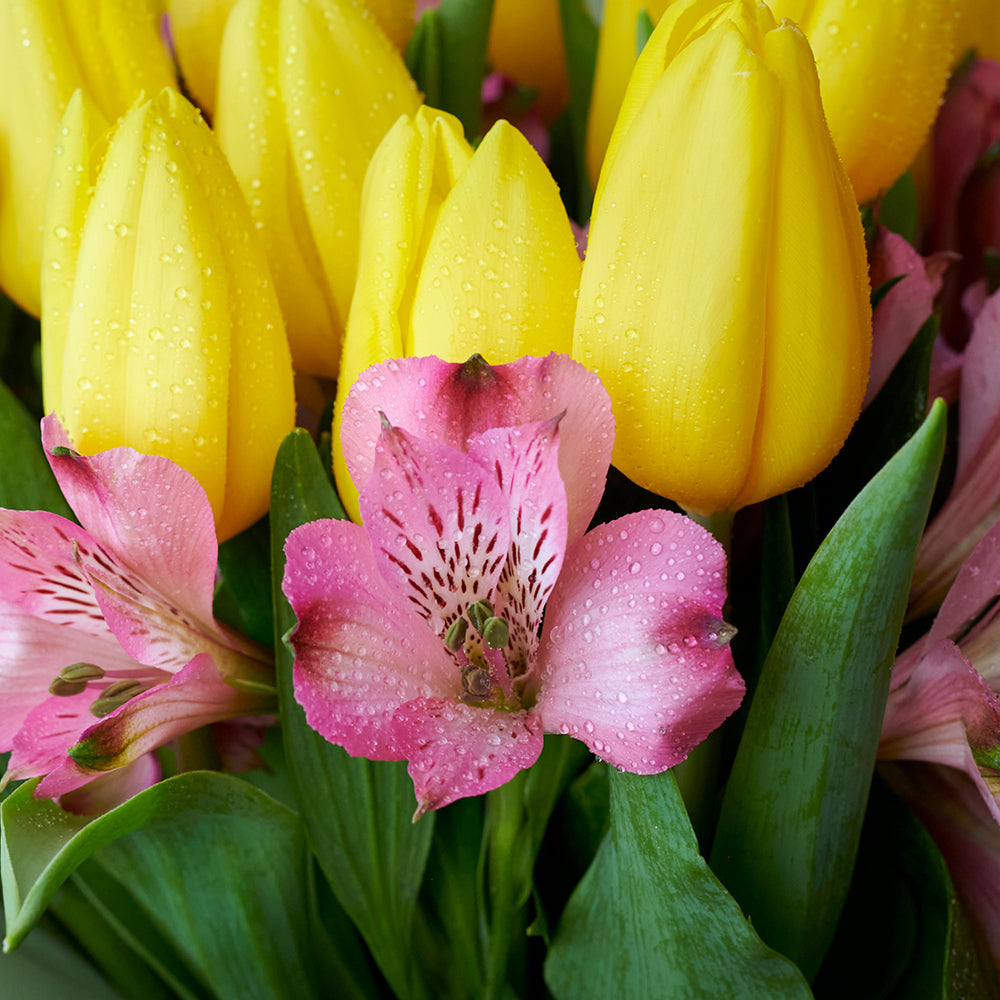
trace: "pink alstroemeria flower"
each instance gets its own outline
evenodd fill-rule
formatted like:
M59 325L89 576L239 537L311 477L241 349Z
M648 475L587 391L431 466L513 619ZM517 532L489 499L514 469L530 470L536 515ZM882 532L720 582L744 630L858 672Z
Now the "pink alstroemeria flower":
M84 458L76 454L55 416L42 421L42 442L59 485L82 526L48 512L0 510L0 750L12 751L4 782L45 774L35 793L40 796L63 796L116 769L119 787L92 797L106 805L156 780L157 768L141 756L177 736L211 722L274 711L271 655L216 621L211 611L218 548L212 512L204 491L191 475L165 458L142 455L124 446Z
M943 853L957 889L980 926L995 960L1000 964L1000 775L996 767L1000 759L1000 609L995 601L1000 591L1000 527L998 523L983 537L961 569L927 635L904 652L894 666L879 750L880 771L894 789L914 807Z
M637 512L584 534L601 496L614 438L609 397L596 376L566 356L552 355L491 367L477 357L462 365L417 357L375 365L354 384L345 404L342 441L352 478L359 486L363 527L343 521L319 520L297 528L286 541L285 593L300 620L289 636L295 652L294 688L311 726L355 756L408 760L418 802L416 817L460 798L494 789L536 761L544 732L572 734L610 763L636 773L657 773L678 763L740 704L744 689L727 644L733 630L720 619L725 596L725 552L706 530L681 515L658 510Z

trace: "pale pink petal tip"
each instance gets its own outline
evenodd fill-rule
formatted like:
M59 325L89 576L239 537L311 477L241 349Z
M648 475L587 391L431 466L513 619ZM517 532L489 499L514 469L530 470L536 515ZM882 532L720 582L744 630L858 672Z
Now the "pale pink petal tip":
M418 804L415 820L427 811L440 808L461 797L482 794L507 782L519 771L532 765L540 754L543 742L540 722L537 717L526 712L509 712L470 706L450 699L424 698L402 704L393 716L393 728L400 751L409 761L408 771L413 781Z

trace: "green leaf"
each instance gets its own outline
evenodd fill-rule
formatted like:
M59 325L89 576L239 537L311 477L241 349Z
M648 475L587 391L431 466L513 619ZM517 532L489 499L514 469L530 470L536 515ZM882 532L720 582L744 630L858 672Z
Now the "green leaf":
M420 89L427 93L434 90L438 101L428 103L454 114L462 123L467 138L472 141L479 137L481 126L481 89L486 70L486 52L494 0L442 0L437 8L424 14L406 53L406 62Z
M155 926L174 952L182 957L188 972L216 998L239 1000L249 996L310 996L312 991L305 881L307 866L302 828L294 814L240 779L219 773L193 771L156 784L105 815L89 819L65 813L52 800L33 798L34 781L24 783L2 806L2 875L8 934L5 948L18 946L65 878L95 852L104 871L118 884L116 890L130 898L147 923Z
M274 640L274 628L270 584L270 537L268 519L263 518L248 529L220 544L218 555L219 580L214 597L214 612L217 618L240 631L260 644L270 648Z
M761 673L723 803L712 856L713 867L748 914L766 942L796 961L810 979L816 972L833 935L849 885L873 769L890 676L914 564L943 451L946 407L938 400L919 431L858 495L817 551L796 588Z
M606 1000L610 997L664 997L745 1000L810 997L809 989L796 967L763 944L701 857L672 773L644 777L608 770L611 787L611 829L593 863L570 900L560 922L545 967L545 980L557 1000Z
M341 905L357 926L394 991L401 997L420 996L419 964L412 947L413 911L433 832L433 819L429 815L414 825L410 820L416 803L404 762L374 762L348 756L342 748L331 744L308 726L303 711L294 698L292 678L293 657L286 644L277 642L276 659L282 727L289 771L301 814L320 865ZM271 509L273 584L276 631L281 637L295 624L295 617L280 589L284 566L283 543L296 526L321 517L346 518L321 464L313 442L304 431L295 431L286 438L278 452L274 470Z
M947 867L933 840L909 808L877 779L872 786L855 872L834 941L814 984L816 998L834 1000L848 996L858 1000L944 1000L947 982L952 920L957 905Z
M883 195L878 212L878 220L881 225L898 234L912 244L915 240L917 234L919 214L919 201L912 173L908 171L899 177L889 190Z
M23 510L45 510L73 519L72 512L63 497L41 447L39 426L10 390L0 383L0 483L0 507Z
M40 927L17 953L0 957L0 994L6 998L30 998L34 1000L64 1000L68 997L84 998L88 1000L122 1000L122 996L113 989L84 958L48 927ZM150 994L150 1000L154 1000L156 994Z

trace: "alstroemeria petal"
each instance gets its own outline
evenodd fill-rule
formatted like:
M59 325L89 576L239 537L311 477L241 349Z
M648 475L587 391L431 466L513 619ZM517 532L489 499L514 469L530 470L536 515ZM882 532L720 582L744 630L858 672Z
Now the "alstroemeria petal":
M364 528L342 521L322 520L304 524L291 533L285 545L286 563L283 590L300 621L288 640L295 651L294 690L310 725L330 741L344 746L348 753L376 759L399 759L403 756L394 743L390 722L393 712L407 700L436 694L461 697L460 668L404 597L391 594L376 567Z
M960 428L956 484L961 484L974 464L974 459L995 443L1000 422L1000 319L1000 292L995 292L984 303L975 321L971 336L965 350L962 367L959 424Z
M509 512L510 545L495 592L495 614L505 620L510 628L508 665L516 675L525 671L533 659L538 643L537 634L544 608L561 569L566 549L566 496L558 465L559 438L557 418L542 422L492 430L471 439L469 454L488 468L495 468Z
M602 496L614 438L614 422L609 395L595 374L567 356L553 353L543 357L524 357L504 365L490 365L477 358L463 364L444 362L435 357L400 359L371 367L357 379L344 404L341 438L346 461L354 483L363 486L370 474L381 429L379 413L384 413L390 423L422 438L444 442L463 451L471 435L493 428L530 423L565 414L560 424L559 467L567 494L570 540L580 537L586 530Z
M546 731L571 733L603 758L634 773L655 773L675 765L739 706L745 687L735 668L727 642L729 631L721 620L725 581L725 557L722 548L704 529L677 514L645 510L592 530L571 549L547 608L540 652L541 682L537 708Z
M413 605L438 636L473 602L488 597L498 580L508 549L510 537L507 506L493 468L486 469L467 454L437 442L421 440L398 428L385 427L376 447L374 469L360 496L361 511L376 563L384 579Z
M50 684L64 667L79 662L96 664L113 678L141 676L144 668L125 653L107 627L103 636L91 635L40 617L34 617L0 605L0 687L4 691L0 703L0 752L11 749L13 739L32 709L47 698Z
M116 807L159 781L163 773L158 758L152 753L146 753L128 765L98 777L86 785L60 797L59 804L63 810L76 814L93 815L102 814Z
M166 599L183 599L185 609L205 623L211 623L217 546L212 510L203 488L192 475L168 459L139 453L129 448L117 448L88 457L51 453L54 448L73 446L59 422L52 414L42 420L42 441L61 489L82 524L93 537Z
M198 655L182 670L168 680L134 697L106 717L95 722L82 732L78 741L66 752L67 740L61 744L68 756L42 780L36 791L37 796L56 797L80 787L103 773L125 765L173 738L218 720L254 714L267 710L267 697L238 690L223 681L210 655L202 653Z
M428 810L440 808L461 797L482 794L507 782L519 771L532 765L540 754L543 741L540 721L536 715L525 712L514 713L471 706L448 699L420 698L404 703L393 715L392 728L399 751L409 762L408 772L413 781L418 804L416 818Z

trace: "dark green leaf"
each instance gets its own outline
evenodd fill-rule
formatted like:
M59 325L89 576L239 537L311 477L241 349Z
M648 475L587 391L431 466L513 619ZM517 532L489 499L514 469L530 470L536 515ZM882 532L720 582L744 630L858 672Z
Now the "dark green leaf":
M545 968L546 983L558 1000L606 1000L610 997L649 998L655 997L748 1000L810 997L809 989L796 967L764 945L703 861L672 774L643 777L612 771L608 771L611 784L611 828L594 861L563 913Z
M912 244L916 239L919 217L919 201L912 173L908 171L901 175L883 197L879 206L878 219L881 225L898 234Z
M878 779L872 785L855 872L834 940L813 987L819 1000L837 1000L849 996L857 1000L943 1000L946 988L952 918L956 906L951 882L943 857L917 817Z
M306 854L302 828L295 815L245 782L225 774L194 771L160 782L105 815L89 819L64 813L53 801L33 798L34 781L25 783L2 804L2 874L9 948L19 944L63 881L85 860L95 854L102 869L117 883L112 892L128 897L147 922L157 928L174 954L181 956L189 973L215 997L236 1000L251 996L309 996L312 991L305 890Z
M274 640L274 628L270 584L270 537L268 520L264 518L236 536L220 544L218 556L219 581L214 597L214 610L216 617L266 647L271 647Z
M429 815L414 825L410 820L416 805L410 780L403 762L373 762L348 756L342 748L332 745L307 725L303 711L294 698L292 679L293 658L287 646L278 641L276 655L282 727L289 770L301 814L318 860L339 902L361 932L393 990L401 997L420 995L419 964L413 952L411 930L414 907L433 831L433 818ZM323 517L344 518L344 511L330 484L310 437L298 430L284 440L275 462L271 506L272 556L276 630L280 637L295 623L294 615L280 589L284 566L283 545L288 534L300 524Z
M481 127L481 89L486 70L486 51L494 0L442 0L436 10L426 12L407 50L407 63L420 89L427 93L430 87L436 91L438 101L429 103L453 114L461 121L467 138L472 142L479 135Z
M23 510L46 510L72 519L73 515L61 493L41 447L39 426L5 385L0 384L0 476L0 507Z
M891 669L907 599L915 555L931 499L944 445L945 407L938 400L921 428L856 498L814 556L793 595L763 669L725 795L712 856L713 866L769 944L795 960L810 978L815 974L833 935L850 880L881 727Z

